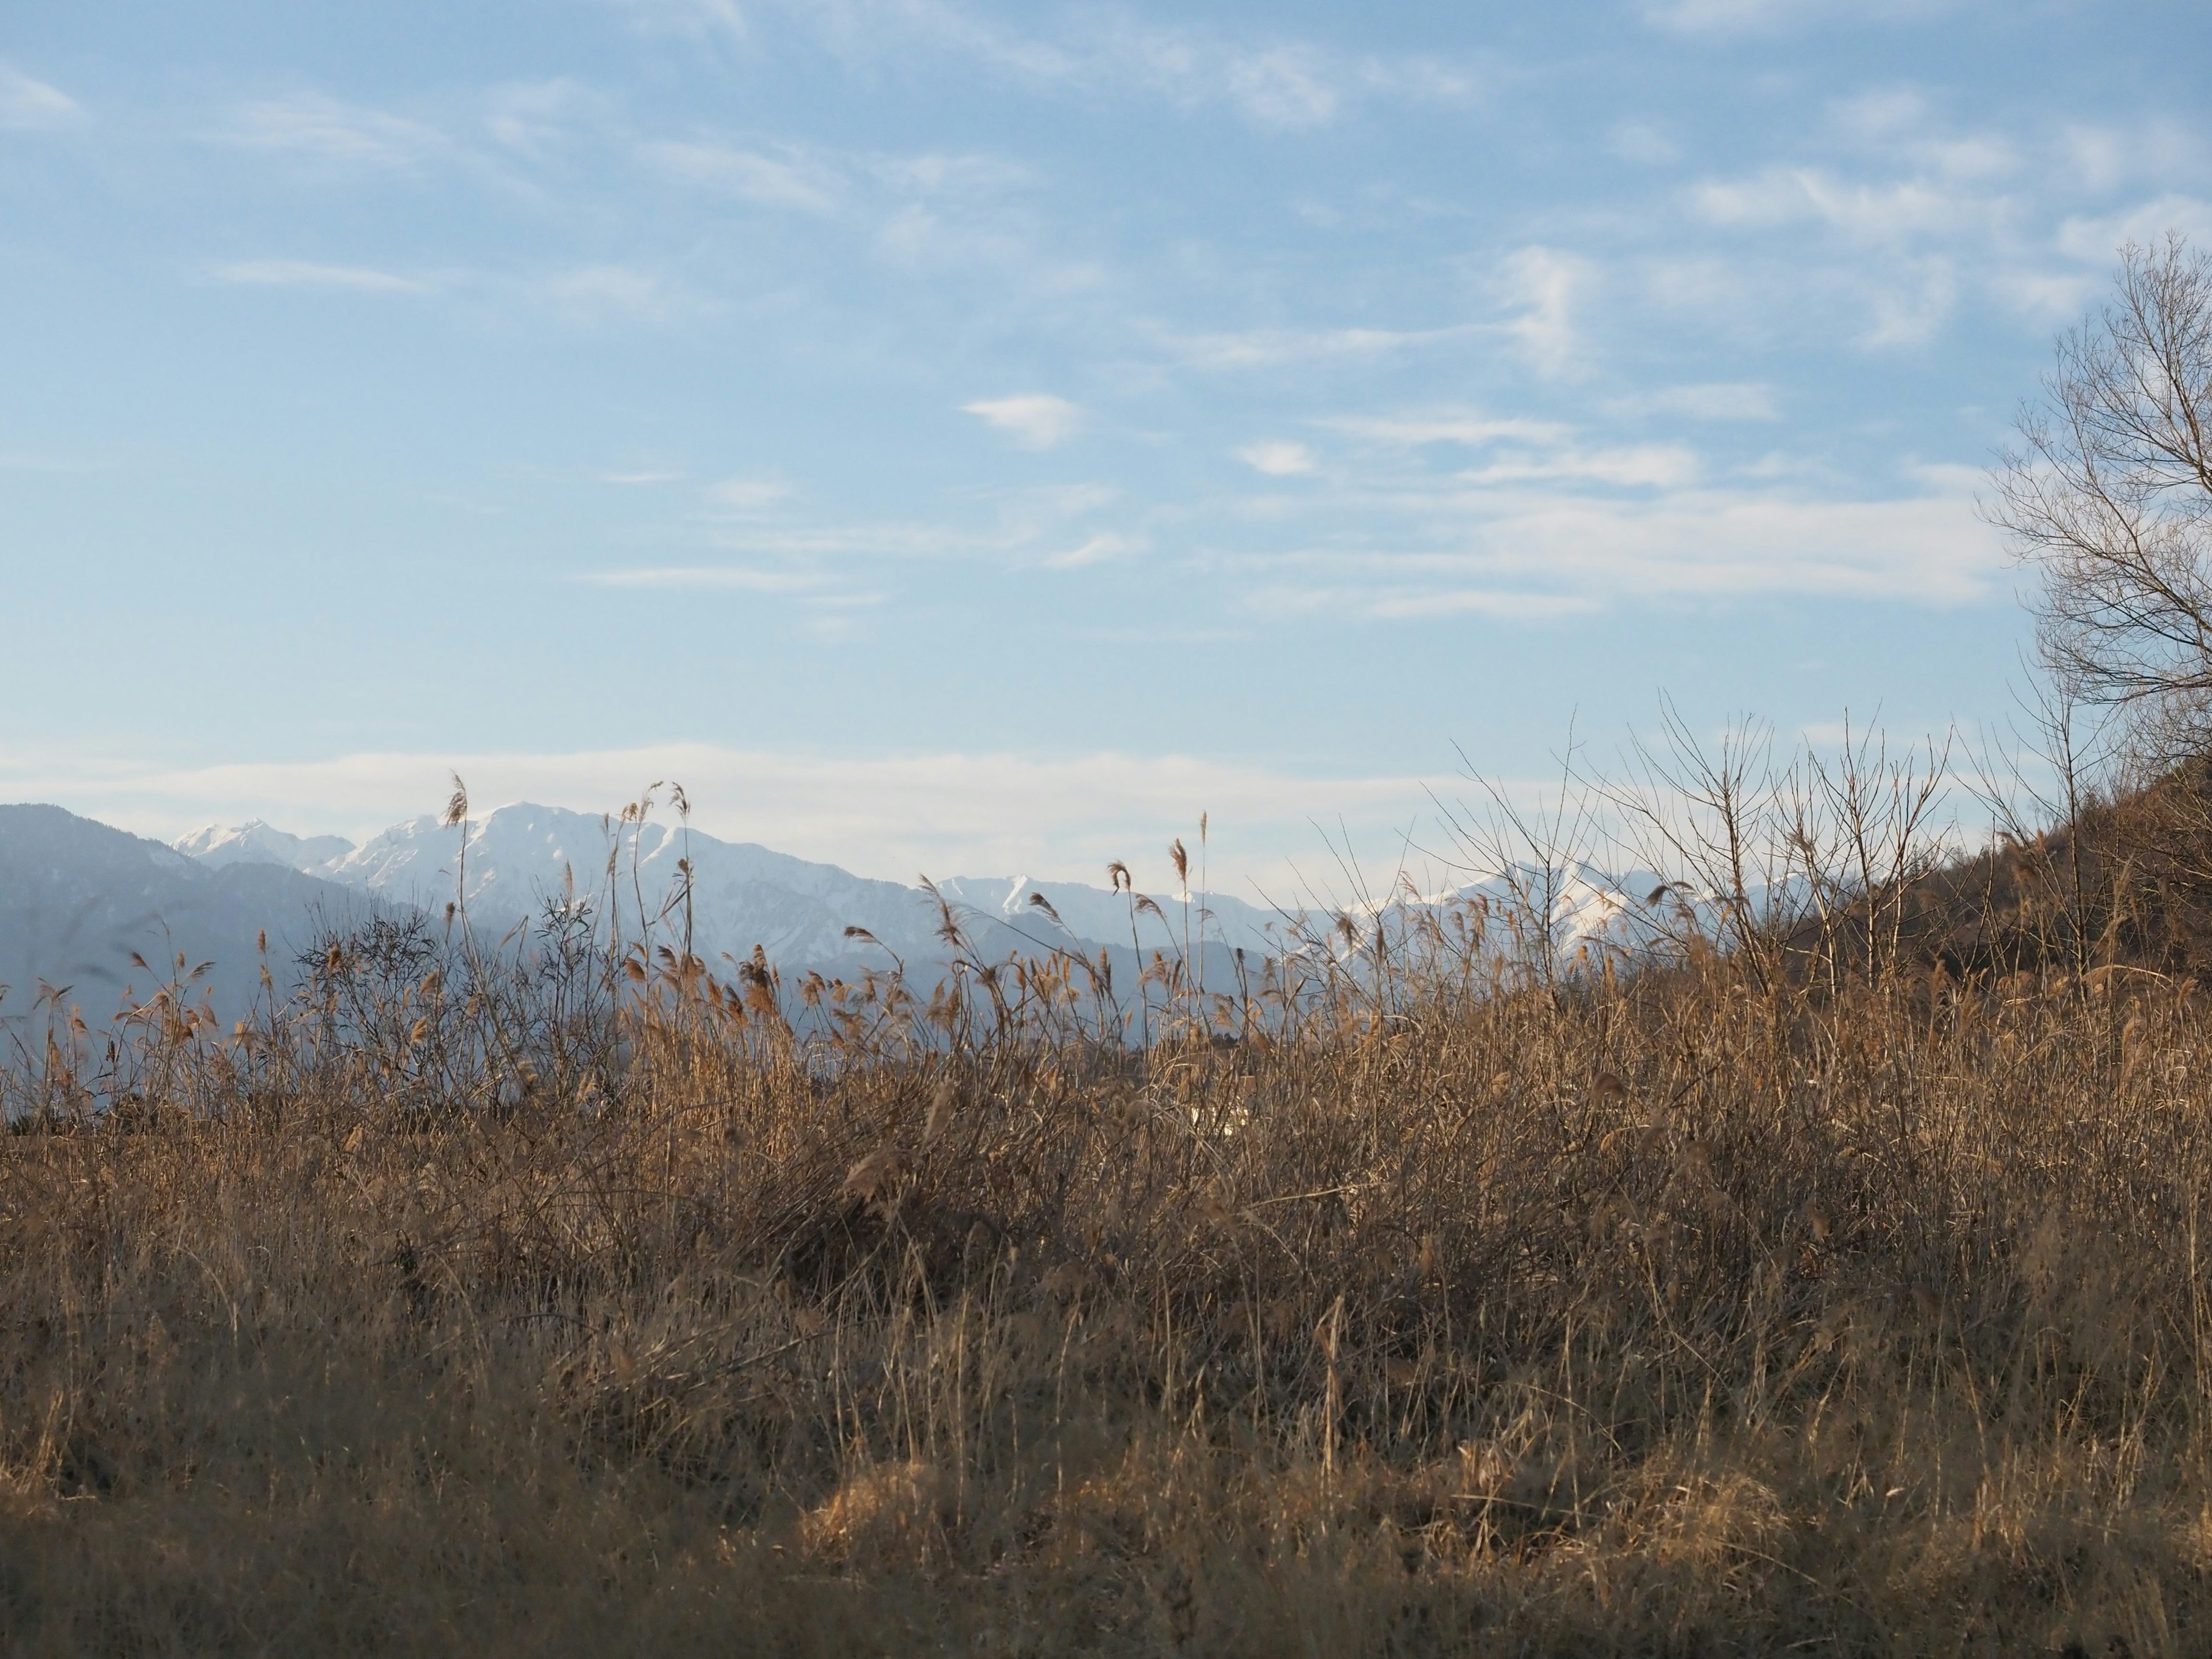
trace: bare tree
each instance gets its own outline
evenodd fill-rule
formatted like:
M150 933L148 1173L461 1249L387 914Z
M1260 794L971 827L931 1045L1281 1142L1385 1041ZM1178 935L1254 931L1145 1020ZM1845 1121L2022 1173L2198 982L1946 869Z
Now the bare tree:
M2043 575L2039 636L2044 659L2070 697L2124 709L2144 748L2165 761L2204 751L2212 738L2212 262L2175 232L2150 247L2124 246L2113 301L2060 339L2041 405L2023 406L2017 423L2022 447L2008 451L1992 473L1993 494L1984 510Z

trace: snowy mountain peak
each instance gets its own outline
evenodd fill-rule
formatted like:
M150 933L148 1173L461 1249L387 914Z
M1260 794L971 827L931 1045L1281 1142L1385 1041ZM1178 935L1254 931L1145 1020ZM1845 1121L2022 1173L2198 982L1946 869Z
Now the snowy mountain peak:
M234 826L209 825L172 843L176 851L204 865L219 867L239 864L274 864L305 873L319 874L323 867L353 851L353 843L337 836L298 836L275 829L258 819Z

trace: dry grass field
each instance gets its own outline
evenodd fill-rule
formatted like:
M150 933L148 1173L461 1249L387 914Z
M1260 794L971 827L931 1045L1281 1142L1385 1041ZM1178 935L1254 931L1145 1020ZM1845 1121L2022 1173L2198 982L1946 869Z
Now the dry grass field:
M1073 957L959 974L925 1007L888 981L831 987L637 950L611 972L573 929L495 957L457 934L383 927L329 940L299 995L217 1032L172 993L111 1034L33 1010L6 1085L15 1133L0 1138L0 1646L15 1654L2202 1654L2212 1624L2212 1007L2189 981L2141 969L1779 973L1741 947L1533 975L1473 945L1480 914L1342 957L1311 981L1200 995L1164 963L1151 1048L1098 1039L1109 995Z

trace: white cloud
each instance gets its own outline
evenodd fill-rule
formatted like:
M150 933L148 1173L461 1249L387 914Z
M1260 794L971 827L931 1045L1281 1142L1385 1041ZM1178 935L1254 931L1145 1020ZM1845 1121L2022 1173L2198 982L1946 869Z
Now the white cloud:
M1579 481L1623 489L1680 489L1694 482L1701 470L1698 456L1684 447L1645 445L1584 449L1569 448L1524 456L1503 458L1456 475L1462 482L1484 487L1517 483Z
M937 197L993 198L1039 183L1040 176L1030 166L992 155L927 152L905 155L866 157L866 168L890 188L902 192Z
M387 293L422 293L430 291L432 283L373 268L288 259L271 259L228 263L213 267L210 274L218 281L233 285L321 289Z
M1261 129L1295 131L1328 125L1353 100L1369 97L1462 103L1475 94L1480 78L1465 66L1431 54L1374 54L1350 57L1292 37L1242 38L1212 28L1146 25L1116 9L1097 8L1068 13L1065 25L1049 37L1013 29L946 0L829 0L799 8L837 52L854 58L910 57L916 46L959 57L1041 90L1140 91L1189 109L1224 106Z
M1913 347L1931 340L1955 307L1958 287L1956 267L1948 258L1932 257L1895 262L1879 276L1863 283L1863 289L1871 315L1870 325L1860 337L1862 344L1874 349Z
M1237 457L1258 471L1272 477L1294 477L1311 474L1317 469L1317 458L1306 445L1291 441L1272 441L1254 443L1237 449Z
M1781 490L1671 489L1643 501L1526 489L1431 490L1396 502L1395 516L1431 539L1425 547L1327 547L1292 552L1228 556L1221 562L1263 612L1311 611L1392 621L1468 611L1540 618L1652 600L1709 601L1762 596L1818 597L1948 606L1985 599L2008 558L1996 535L1975 516L1970 480L1930 475L1929 494L1876 501L1831 501ZM1388 495L1368 498L1370 521L1391 507Z
M629 320L664 325L708 310L706 303L681 285L659 274L628 266L607 264L585 266L540 280L532 285L533 292L572 321L589 325Z
M1079 568L1124 557L1142 550L1144 544L1141 540L1111 532L1100 532L1091 537L1079 545L1065 552L1049 556L1043 562L1048 568L1064 569Z
M1773 421L1778 415L1771 388L1760 383L1693 383L1665 388L1617 401L1613 406L1620 413L1630 415L1662 414L1703 422Z
M1055 447L1073 437L1085 421L1085 412L1076 404L1052 394L1035 393L978 400L962 405L963 411L975 416L994 428L1004 433L1022 447L1040 450Z
M319 93L306 93L285 99L253 103L238 110L225 135L232 143L348 167L399 170L416 167L448 147L442 133L427 125L382 112L348 105Z
M584 120L605 118L607 106L598 94L567 78L500 87L489 94L483 125L495 141L509 150L540 160L553 154Z
M578 579L591 586L617 588L689 591L732 591L771 593L799 593L822 586L822 578L812 574L731 566L687 566L652 568L589 573Z
M1541 246L1531 246L1518 251L1504 262L1504 280L1512 301L1522 308L1507 329L1538 374L1547 379L1569 379L1584 371L1587 350L1577 325L1576 309L1597 281L1597 266L1582 257Z
M2171 193L2106 215L2071 216L2062 222L2056 239L2058 250L2070 257L2094 263L2101 279L2117 260L2118 250L2129 241L2144 246L2163 238L2169 230L2179 230L2202 246L2212 242L2212 204L2189 195Z
M1562 444L1572 440L1573 428L1563 423L1517 417L1492 417L1472 411L1447 410L1412 416L1337 417L1322 423L1347 435L1378 444L1409 447L1444 442L1476 448L1505 440L1545 445Z
M2009 198L1959 188L1919 177L1879 184L1847 179L1819 167L1775 166L1744 180L1706 180L1693 191L1692 203L1702 217L1720 227L1771 228L1808 222L1823 222L1862 244L1893 245L1914 237L1990 237L2004 230L2015 213Z
M1691 34L1765 34L1820 22L1907 21L1936 16L1955 9L1955 0L1644 0L1640 10L1647 21L1661 27Z
M1337 586L1297 581L1257 581L1244 597L1246 607L1261 616L1279 617L1355 617L1375 622L1439 620L1476 614L1516 623L1541 623L1593 613L1602 607L1598 600L1583 595L1538 593L1478 586L1454 586L1370 580Z
M1195 368L1226 370L1269 368L1296 363L1344 359L1370 360L1474 337L1487 331L1483 325L1460 325L1429 330L1401 331L1367 328L1323 330L1283 329L1164 337L1164 342L1179 358Z
M790 486L780 480L740 476L724 480L708 487L705 495L714 506L740 513L757 512L790 496Z
M1234 532L1185 539L1207 550L1199 560L1235 602L1274 615L1324 613L1395 620L1462 612L1538 619L1657 599L1693 603L1760 595L1840 597L1944 606L1986 599L2006 553L1973 507L1979 475L1967 469L1910 468L1901 493L1869 500L1820 469L1790 464L1717 469L1686 443L1617 443L1567 424L1447 408L1389 415L1341 416L1321 422L1344 440L1325 484L1302 494L1295 521L1266 512L1270 498L1255 498ZM1678 408L1701 418L1771 418L1772 404L1764 386L1723 383L1669 388L1607 405L1609 414L1640 418ZM1285 549L1248 527L1288 522L1305 541Z
M85 118L85 112L77 101L58 88L22 73L4 64L0 64L0 130L27 131L51 131L76 124Z
M1256 125L1283 130L1326 125L1337 113L1344 96L1331 64L1316 50L1297 43L1241 49L1192 31L1136 28L1125 24L1109 34L1103 48L1087 62L1080 55L1066 60L1068 73L1093 76L1121 69L1139 82L1183 104L1225 100Z
M1626 122L1614 128L1609 146L1613 153L1622 159L1638 165L1654 167L1671 165L1680 158L1680 146L1663 127L1650 122Z
M643 147L648 160L670 173L758 205L796 210L814 214L830 214L838 204L842 182L836 172L822 162L793 152L779 158L709 141L652 143Z
M1068 79L1101 82L1130 80L1188 108L1224 102L1256 126L1286 131L1328 125L1351 104L1365 96L1460 104L1476 94L1479 78L1464 66L1433 56L1369 55L1350 58L1302 40L1278 40L1262 44L1225 38L1216 32L1135 27L1123 21L1092 44L1075 46L1061 53L1060 74Z
M1444 410L1409 416L1336 417L1322 423L1376 450L1418 451L1442 444L1488 452L1484 464L1449 475L1458 483L1484 487L1540 481L1578 481L1619 489L1682 489L1698 477L1703 466L1696 452L1680 445L1589 445L1571 426L1560 422L1488 416L1475 411ZM1410 486L1418 495L1434 485L1434 474L1417 473Z
M733 0L607 0L610 4L629 15L636 27L647 33L664 33L697 39L720 37L732 40L744 40L749 32L744 9Z
M2000 272L1990 279L1990 287L1999 299L2017 313L2036 324L2047 326L2071 322L2080 318L2106 289L2108 279L2103 272L2021 270Z
M1838 127L1865 142L1876 142L1919 131L1929 119L1930 109L1927 94L1917 86L1903 85L1875 88L1835 101L1830 107L1830 118Z
M1261 125L1291 129L1322 125L1332 119L1339 108L1340 94L1326 77L1326 70L1317 53L1301 48L1279 48L1231 57L1223 69L1223 79L1230 96L1248 116Z

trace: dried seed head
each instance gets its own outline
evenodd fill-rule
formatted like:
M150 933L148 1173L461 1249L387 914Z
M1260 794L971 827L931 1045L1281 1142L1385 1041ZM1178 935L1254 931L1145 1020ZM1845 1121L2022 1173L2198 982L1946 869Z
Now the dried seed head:
M939 1080L933 1092L924 1127L922 1139L926 1144L934 1140L949 1124L957 1108L957 1091L951 1078Z
M890 1148L881 1148L856 1162L848 1171L842 1188L847 1195L871 1202L896 1188L904 1171L897 1154Z

